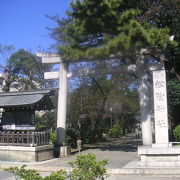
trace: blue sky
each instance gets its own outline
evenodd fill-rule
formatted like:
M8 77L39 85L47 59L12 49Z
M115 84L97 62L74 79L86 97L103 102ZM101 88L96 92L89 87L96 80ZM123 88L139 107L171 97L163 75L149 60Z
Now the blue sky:
M56 26L56 23L46 17L45 14L50 16L59 15L60 17L64 17L66 11L69 7L70 0L0 0L0 44L5 46L6 45L13 45L17 50L21 48L28 50L32 50L34 53L40 47L45 50L55 42L49 37L49 31L47 30L47 26L51 28Z

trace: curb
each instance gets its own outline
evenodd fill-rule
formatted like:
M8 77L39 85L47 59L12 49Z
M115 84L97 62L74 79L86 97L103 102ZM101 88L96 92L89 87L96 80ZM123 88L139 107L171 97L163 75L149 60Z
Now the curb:
M168 175L172 176L177 175L175 176L180 176L180 169L178 168L121 168L119 169L107 168L107 173L110 175L153 175ZM61 170L70 171L72 171L72 169L71 167L67 167L63 166L57 167L51 166L53 167L45 166L36 166L35 164L33 165L27 165L26 169L33 169L39 172L49 172L49 173ZM23 165L21 164L0 164L0 169L2 169L2 170L6 168L15 167L20 167Z
M175 175L180 176L180 169L176 168L160 168L162 169L156 168L157 169L153 168L131 168L127 169L123 168L121 169L107 169L107 173L111 175Z

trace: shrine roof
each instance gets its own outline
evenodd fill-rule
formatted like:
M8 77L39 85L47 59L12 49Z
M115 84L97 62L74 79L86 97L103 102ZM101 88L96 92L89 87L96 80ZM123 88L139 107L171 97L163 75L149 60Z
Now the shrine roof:
M51 98L49 97L53 95L54 95L54 90L40 90L36 91L30 91L12 92L4 92L0 93L0 108L7 108L26 107L32 107L37 110L47 110L54 109L54 106Z

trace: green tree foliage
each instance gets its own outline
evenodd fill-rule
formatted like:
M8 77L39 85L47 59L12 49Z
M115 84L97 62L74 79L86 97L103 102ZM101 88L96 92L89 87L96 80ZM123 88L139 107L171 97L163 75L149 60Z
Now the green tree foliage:
M80 131L80 137L83 143L89 143L97 141L103 139L103 133L107 133L111 127L111 119L113 124L117 123L122 127L124 131L127 129L131 130L136 122L137 121L136 116L138 116L138 112L139 108L138 103L138 98L136 89L130 86L132 79L128 81L128 78L119 75L110 77L102 76L103 77L90 78L82 83L78 89L76 89L70 94L68 102L68 109L67 116L68 124L73 128ZM112 108L112 112L110 112L110 108Z
M66 143L73 148L76 148L77 146L77 140L80 139L80 133L78 129L72 128L67 128L66 131Z
M178 79L174 78L173 78L168 81L168 93L169 99L168 97L169 101L169 113L171 114L172 124L172 128L176 128L174 127L176 126L180 123L179 119L180 115L180 110L179 112L180 106L180 84Z
M114 125L113 126L109 131L109 133L110 137L117 138L122 136L123 132L122 127L121 129L120 125L116 124Z
M19 81L22 85L23 90L33 90L42 88L44 84L43 75L45 69L47 69L47 67L43 65L40 59L35 55L22 49L21 49L16 52L12 54L8 61L8 68L11 77L14 77L14 81L15 80Z
M5 77L1 78L1 81L5 81L5 84L3 88L4 91L10 91L10 88L15 88L15 89L20 91L25 90L34 90L44 88L51 87L51 82L45 82L43 78L43 75L44 71L48 71L52 68L51 66L43 65L40 58L30 52L21 49L16 52L15 52L8 56L6 55L7 56L3 55L6 54L11 51L11 45L10 47L8 46L0 49L0 53L2 54L4 64L1 68L0 67L1 71L4 65L4 76ZM6 53L3 51L7 51Z
M29 170L25 169L26 165L22 165L24 166L21 166L21 168L15 167L13 167L5 169L7 171L10 173L14 174L14 175L16 179L19 177L23 178L21 179L30 180L42 180L42 177L41 176L37 171L33 170Z
M37 113L35 118L36 120L36 130L39 131L51 130L52 131L56 130L56 111L48 111L43 114L41 114Z
M52 30L52 37L58 41L58 49L62 57L66 61L98 60L107 59L119 59L121 62L126 64L131 63L136 63L137 58L142 48L147 49L146 53L147 60L154 61L164 61L166 69L168 70L168 79L176 78L180 81L180 63L179 59L180 53L180 0L98 0L94 1L88 0L76 0L71 2L71 8L67 13L67 18L63 19L56 17L52 18L57 22L57 27ZM174 121L177 121L179 115L177 105L172 105L171 115ZM174 85L171 84L169 93L169 97L172 97L171 102L175 103L179 97L174 98ZM174 35L174 41L170 41L168 37ZM174 81L178 87L179 81ZM127 59L129 63L125 63Z
M0 76L1 74L0 79L0 85L4 91L9 91L9 87L11 83L11 81L9 77L9 72L7 66L8 61L11 54L14 50L14 47L12 45L6 46L4 46L0 44ZM4 86L5 83L5 88Z
M103 180L107 177L106 170L105 166L109 163L108 162L107 160L97 161L96 157L94 154L88 153L90 154L84 155L77 156L77 157L76 161L72 162L70 162L70 165L74 168L70 174L70 176L69 174L70 180Z
M81 1L77 0L71 3L71 10L67 12L68 18L60 20L61 19L56 18L59 26L52 31L52 36L62 43L58 48L64 60L71 61L100 59L107 59L111 57L120 57L131 56L137 53L140 49L144 48L155 51L155 50L164 50L168 44L173 44L169 39L169 29L165 27L161 28L153 26L147 21L142 20L144 13L145 9L141 11L141 5L140 1L136 2L135 1L113 0L101 0L95 1L85 0ZM146 0L142 2L146 3ZM146 8L146 13L148 10Z
M142 8L144 13L143 17L145 21L147 21L152 25L158 28L163 28L167 27L169 29L169 33L171 36L174 35L174 39L177 43L178 45L177 46L173 46L169 45L163 53L164 53L163 57L161 53L162 52L154 54L154 58L162 60L165 61L166 69L175 77L180 80L180 64L179 60L180 52L180 1L178 0L145 0L147 1L142 1Z
M35 170L32 169L28 170L30 169L25 169L26 167L26 165L24 165L19 168L17 167L13 167L5 169L5 170L14 175L17 180L20 176L20 178L26 180L66 180L67 175L65 171L61 170L56 172L51 173L49 176L43 177Z
M67 180L67 173L65 171L61 170L56 172L51 173L51 175L44 178L42 179L45 180Z
M178 127L177 125L173 131L173 134L175 138L176 141L180 141L180 125L178 125Z
M171 105L180 105L180 84L178 80L176 79L172 79L168 81L168 85L169 89L168 90L170 97L171 103L170 101Z
M55 146L57 142L57 133L53 132L51 132L50 135L50 140Z

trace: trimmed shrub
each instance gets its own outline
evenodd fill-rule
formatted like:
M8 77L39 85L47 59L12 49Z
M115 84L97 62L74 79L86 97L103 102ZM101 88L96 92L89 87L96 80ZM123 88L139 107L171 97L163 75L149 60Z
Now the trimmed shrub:
M113 125L112 129L109 130L109 133L110 137L117 138L121 136L122 136L123 132L122 127L121 129L120 125L116 124L114 125Z
M57 140L57 133L53 132L50 132L50 141L54 144L56 144Z
M77 145L77 140L80 139L80 132L78 130L71 128L67 128L66 133L66 144L72 147L73 148L75 148Z
M105 166L109 163L108 162L106 159L101 161L97 161L96 157L94 154L90 153L86 155L81 155L77 156L77 157L76 161L70 162L68 163L74 168L72 171L69 176L69 179L72 180L103 180L109 175L107 175Z

